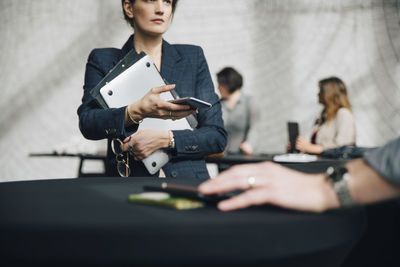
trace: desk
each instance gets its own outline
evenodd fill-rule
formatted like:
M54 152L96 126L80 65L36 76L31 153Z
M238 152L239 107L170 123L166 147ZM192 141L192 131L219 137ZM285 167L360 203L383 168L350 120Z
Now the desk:
M275 154L262 154L260 155L228 155L220 157L207 157L206 160L207 163L214 163L218 165L219 172L223 171L236 164L255 163L266 161L272 161ZM58 153L55 152L51 153L30 153L28 157L76 157L80 159L77 177L104 177L106 173L85 173L82 171L83 167L83 162L86 160L98 160L102 161L104 165L104 169L106 169L106 156L102 155L82 153ZM314 162L304 163L279 163L282 165L290 168L309 173L317 173L324 172L329 166L336 165L347 161L343 160L325 159L321 158Z
M106 175L103 173L83 173L82 168L83 170L83 162L86 160L98 160L102 161L104 165L104 170L106 167L106 156L104 155L89 154L83 153L60 153L54 152L52 153L31 153L30 152L29 157L76 157L80 159L77 177L94 177L92 176L101 177Z
M47 180L0 183L0 257L2 262L35 265L72 266L76 263L118 265L141 263L206 264L215 263L272 264L276 266L339 266L351 248L360 237L365 227L364 209L360 208L327 212L323 214L301 213L268 206L255 207L244 210L224 213L211 206L202 209L187 211L178 211L162 208L128 203L127 198L128 194L141 192L143 184L158 184L166 180L159 178L80 178L76 179ZM168 182L192 185L197 185L202 180L194 179L173 179L167 178Z
M249 155L242 155L227 155L220 157L210 157L206 158L206 163L216 163L218 166L220 172L232 166L237 164L256 163L266 161L272 161L274 156L278 154L271 154ZM300 162L297 163L293 162L277 162L280 164L289 168L309 173L318 173L325 172L328 167L333 165L337 165L346 162L345 160L328 159L320 158L316 161L306 163Z

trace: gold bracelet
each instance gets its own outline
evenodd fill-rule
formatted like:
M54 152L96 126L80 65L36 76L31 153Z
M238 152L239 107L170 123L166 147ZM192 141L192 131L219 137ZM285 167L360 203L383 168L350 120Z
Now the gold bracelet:
M138 125L139 124L144 120L135 121L131 116L128 109L129 109L129 105L126 109L127 116L129 120L129 121L133 122L133 123Z

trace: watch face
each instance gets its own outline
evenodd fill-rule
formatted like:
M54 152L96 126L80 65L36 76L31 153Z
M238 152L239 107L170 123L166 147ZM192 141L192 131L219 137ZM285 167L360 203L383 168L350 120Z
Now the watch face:
M171 149L175 149L175 141L173 137L171 140L170 138L169 147Z
M342 179L343 177L343 175L348 172L347 168L343 165L340 165L337 169L338 174Z
M345 166L341 165L333 167L332 166L327 169L326 174L328 178L335 182L339 181L343 179L343 175L348 172L347 168Z

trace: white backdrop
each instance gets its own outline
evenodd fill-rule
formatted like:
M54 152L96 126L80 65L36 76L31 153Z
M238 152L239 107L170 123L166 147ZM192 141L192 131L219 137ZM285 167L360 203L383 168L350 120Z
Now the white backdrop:
M357 135L357 144L361 146L378 146L400 134L400 4L398 0L338 0L332 1L308 0L181 0L170 29L164 38L171 43L188 43L203 46L213 78L220 69L226 66L233 66L243 74L245 79L244 91L254 96L254 105L260 113L250 135L250 141L258 153L283 152L286 141L286 120L299 120L301 134L309 135L312 124L321 107L317 104L318 80L333 75L342 78L348 85L356 119ZM40 0L1 0L0 5L0 60L1 64L0 133L0 181L28 179L59 178L76 177L78 160L67 158L32 158L27 155L34 152L50 152L56 149L82 150L92 152L105 150L105 143L84 140L79 131L76 111L80 103L85 63L90 50L96 47L121 47L132 31L123 20L119 0L62 1ZM88 168L96 169L101 167L94 165Z

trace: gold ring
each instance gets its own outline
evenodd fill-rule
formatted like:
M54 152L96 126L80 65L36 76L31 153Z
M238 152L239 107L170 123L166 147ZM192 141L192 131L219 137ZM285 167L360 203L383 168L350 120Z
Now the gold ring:
M169 111L169 116L172 120L172 111Z

